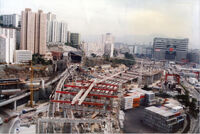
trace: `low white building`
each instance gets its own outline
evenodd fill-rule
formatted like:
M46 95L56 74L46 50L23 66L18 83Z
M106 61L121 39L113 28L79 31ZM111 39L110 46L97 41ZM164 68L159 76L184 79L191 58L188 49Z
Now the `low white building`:
M16 30L11 28L4 28L0 27L0 63L5 63L10 64L8 63L13 63L13 60L14 52L16 48Z
M15 52L14 59L15 63L18 63L27 62L31 60L32 60L32 52L29 50L16 50Z

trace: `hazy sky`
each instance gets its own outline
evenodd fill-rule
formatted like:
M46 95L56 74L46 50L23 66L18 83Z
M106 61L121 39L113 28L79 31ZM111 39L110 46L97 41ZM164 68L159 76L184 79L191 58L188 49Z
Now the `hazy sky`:
M16 13L20 13L25 8L30 8L34 11L41 9L45 12L51 12L57 15L57 19L68 23L69 30L73 32L80 32L81 34L82 40L89 41L94 41L103 34L109 32L115 36L115 40L124 42L133 43L147 43L152 42L154 36L158 36L162 37L183 38L189 38L190 47L200 48L200 0L0 0L0 14Z

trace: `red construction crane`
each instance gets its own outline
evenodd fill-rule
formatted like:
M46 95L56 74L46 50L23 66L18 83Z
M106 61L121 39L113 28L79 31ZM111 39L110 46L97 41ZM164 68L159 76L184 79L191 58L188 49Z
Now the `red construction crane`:
M177 83L180 84L180 75L176 74L170 74L166 73L165 77L165 81L167 81L168 76L172 76L176 77Z

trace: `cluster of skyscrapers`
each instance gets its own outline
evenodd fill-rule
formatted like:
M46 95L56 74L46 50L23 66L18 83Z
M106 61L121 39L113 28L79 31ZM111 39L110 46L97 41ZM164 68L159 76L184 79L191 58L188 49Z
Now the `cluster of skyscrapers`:
M16 14L6 15L0 15L0 25L3 27L0 27L0 62L13 63L14 55L16 49L25 50L29 51L33 54L39 54L43 56L47 53L49 53L47 46L52 45L76 45L76 46L81 44L80 39L80 33L70 33L67 23L65 22L58 21L55 14L50 13L44 13L41 9L37 12L32 12L31 9L26 8L21 14L21 16ZM188 51L188 45L189 39L158 38L153 38L153 45L126 45L119 43L114 43L114 38L111 33L107 33L103 35L101 41L97 43L82 43L83 48L85 51L87 56L89 56L93 53L99 56L106 56L113 57L114 49L118 51L122 54L128 52L137 56L145 55L150 58L157 60L165 60L186 62L188 61L198 63L200 63L200 56L199 51ZM25 55L30 54L29 52L21 51Z
M14 14L8 15L1 15L0 18L0 51L2 51L0 55L0 62L3 63L13 63L15 58L16 59L22 59L20 57L25 56L32 57L27 55L28 54L39 54L43 56L47 53L48 53L48 49L47 46L49 45L53 45L70 43L73 45L80 45L80 34L78 33L69 33L67 23L58 21L56 19L56 15L55 15L51 13L44 13L41 9L37 12L32 12L32 10L26 7L25 11L21 11L21 15ZM14 57L15 56L19 56L18 58ZM15 54L15 50L16 52L18 54ZM18 50L15 49L20 49ZM19 50L24 50L22 51Z

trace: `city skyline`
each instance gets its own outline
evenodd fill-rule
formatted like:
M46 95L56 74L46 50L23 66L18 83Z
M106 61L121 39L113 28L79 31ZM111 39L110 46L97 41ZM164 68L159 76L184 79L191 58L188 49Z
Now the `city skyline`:
M152 0L151 2L146 0L127 0L123 1L115 0L116 1L110 0L95 1L87 0L72 0L60 0L55 2L51 0L46 1L46 0L41 1L35 0L32 1L18 0L19 6L16 7L16 3L12 0L0 0L0 14L6 14L15 13L20 14L20 12L26 8L30 8L34 11L41 9L45 12L51 12L55 14L59 20L67 22L71 31L81 33L81 36L84 41L96 41L103 34L108 32L112 33L115 37L116 41L126 42L129 43L142 42L146 43L153 42L153 38L156 37L184 38L189 38L189 48L199 48L200 41L199 37L200 33L200 22L199 18L200 14L199 4L200 4L198 0L181 0L183 1L175 0Z

